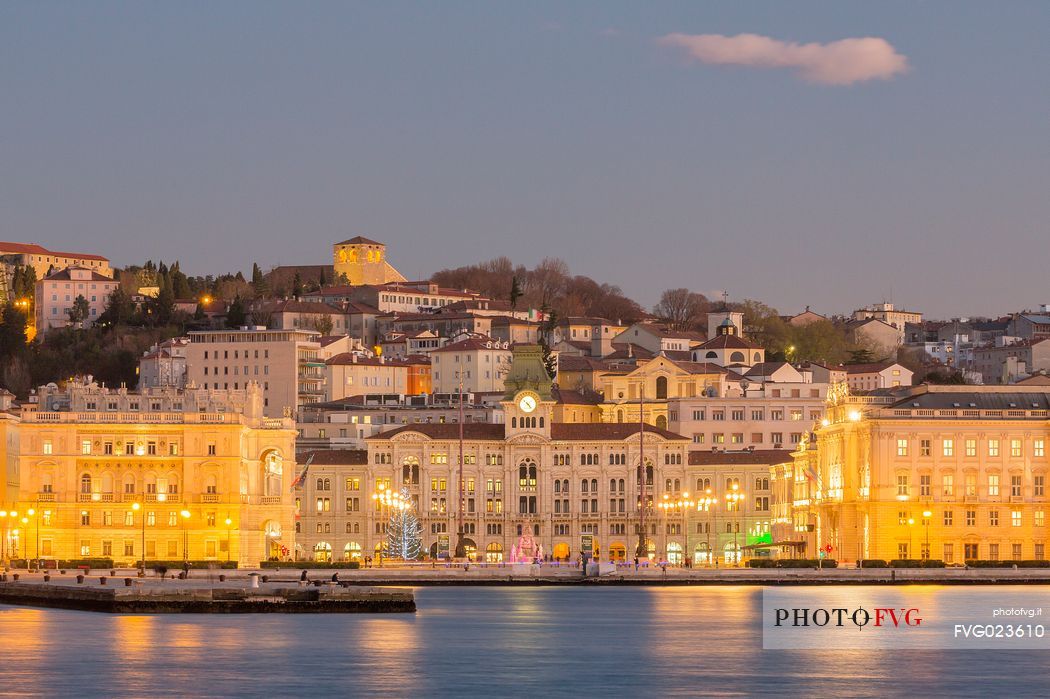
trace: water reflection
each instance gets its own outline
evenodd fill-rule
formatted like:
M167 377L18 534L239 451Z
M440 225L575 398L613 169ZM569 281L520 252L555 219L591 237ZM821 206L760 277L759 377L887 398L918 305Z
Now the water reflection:
M761 589L736 587L606 588L480 588L420 588L417 615L268 615L114 616L66 611L0 607L0 646L3 650L0 692L33 696L146 696L168 688L189 696L312 696L320 694L386 696L551 696L604 694L611 696L781 695L828 696L976 696L1007 692L1022 696L1043 696L1050 676L1050 656L1040 651L840 651L836 650L762 651L760 625ZM891 590L909 605L935 610L939 600L967 593L963 589L916 586ZM863 592L861 588L808 588L799 591L820 606L844 606Z

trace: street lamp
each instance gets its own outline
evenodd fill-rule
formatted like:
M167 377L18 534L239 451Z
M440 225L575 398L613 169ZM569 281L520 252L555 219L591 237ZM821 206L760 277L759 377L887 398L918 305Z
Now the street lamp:
M384 511L384 507L389 508L393 508L404 509L409 504L402 498L401 494L396 492L384 485L380 485L376 493L373 493L372 498L376 503L376 510L381 516ZM383 549L381 541L378 550L378 566L382 568L383 554Z
M718 503L717 498L712 497L712 490L707 487L704 497L698 499L697 504L703 507L704 511L708 513L706 531L707 564L709 566L713 564L712 552L710 539L712 524L712 520L714 516L713 506Z
M932 517L932 513L929 509L923 512L925 531L925 545L924 560L929 560L930 556L930 542L929 538L930 522L930 518Z
M662 502L658 503L658 507L665 512L666 516L672 516L681 517L686 509L694 505L693 501L689 499L689 492L683 492L680 497L671 500L669 494L665 493Z
M743 493L739 493L739 483L733 482L730 490L726 495L727 509L735 511L739 514L739 506L744 497ZM739 566L741 557L738 540L739 528L738 514L734 519L734 564Z
M228 517L225 520L225 524L227 528L227 542L228 564L231 560L232 553L231 540L231 533L232 519Z
M34 518L36 527L35 548L35 561L38 568L39 568L39 539L40 517L39 513L35 509L31 508L27 510L28 515ZM29 565L28 556L26 556L27 560L27 572L29 569Z
M22 545L23 554L26 561L26 569L28 573L30 569L30 562L28 554L28 525L29 521L28 517L22 517L21 521L23 525L22 531L26 540L25 542L20 542ZM29 514L33 514L33 510L29 510Z
M146 516L144 511L140 516L141 522L141 552L140 561L141 563L140 572L143 577L145 576L146 564L145 536ZM141 503L136 502L132 504L132 510L138 512L142 507Z
M909 526L909 539L908 558L910 559L912 554L913 544L913 526L915 522L914 518L908 518L907 523Z
M190 518L191 514L187 509L183 509L180 513L182 519L184 539L184 565L188 565L188 529L186 525L189 518Z

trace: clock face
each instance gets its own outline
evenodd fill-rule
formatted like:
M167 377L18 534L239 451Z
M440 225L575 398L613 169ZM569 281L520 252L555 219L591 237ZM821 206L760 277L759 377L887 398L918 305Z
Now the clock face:
M533 396L527 395L520 398L518 405L521 410L526 413L531 413L536 409L537 405L536 399Z

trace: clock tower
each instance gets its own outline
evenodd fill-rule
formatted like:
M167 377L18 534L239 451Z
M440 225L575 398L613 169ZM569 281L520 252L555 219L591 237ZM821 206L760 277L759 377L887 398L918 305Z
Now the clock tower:
M553 414L554 401L551 395L551 381L544 367L542 349L539 345L514 345L511 367L505 381L506 393L503 402L507 438L520 434L534 434L549 439L551 418Z

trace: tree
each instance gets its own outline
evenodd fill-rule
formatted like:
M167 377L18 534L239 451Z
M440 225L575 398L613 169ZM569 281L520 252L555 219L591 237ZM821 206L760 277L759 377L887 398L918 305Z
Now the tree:
M863 348L852 350L848 352L849 356L847 364L863 364L875 362L875 358L873 354L869 349Z
M296 271L293 279L292 288L292 294L293 298L298 299L302 295L303 291L303 284L302 279L300 273Z
M89 304L86 298L82 295L78 295L74 301L71 307L68 311L69 320L72 326L80 328L88 316L89 310Z
M105 327L110 327L118 325L125 325L130 323L135 313L135 304L127 293L122 287L119 287L111 293L105 309L99 319L99 323Z
M19 355L24 351L27 337L26 332L26 315L11 302L5 304L0 315L1 320L0 325L0 358L7 360Z
M230 305L227 311L226 318L226 326L229 328L239 328L246 325L247 317L247 312L244 304L238 295Z
M693 292L685 288L667 289L662 294L659 302L654 306L653 313L675 330L685 330L692 329L701 325L708 308L708 300L701 294Z
M323 336L330 336L334 326L332 318L330 315L318 315L313 320L311 324L315 330Z
M391 514L388 524L387 555L392 558L406 560L414 560L419 558L422 552L422 528L413 510L412 501L406 488L401 493L391 508Z
M145 303L146 309L146 314L148 318L147 324L155 327L167 325L173 320L175 310L174 305L175 298L170 287L165 286L161 288L156 297L147 298Z
M252 275L251 282L256 298L264 296L267 290L267 287L264 276L261 269L257 263L253 263Z
M324 268L322 267L319 273L318 288L323 289L327 284L326 276Z
M552 310L546 309L547 318L541 325L539 332L539 343L541 347L543 355L543 363L549 379L555 380L557 372L557 362L556 357L553 353L550 344L550 339L557 324L557 314Z
M511 288L509 296L509 301L512 308L516 310L518 301L523 294L519 279L516 275L512 277Z

